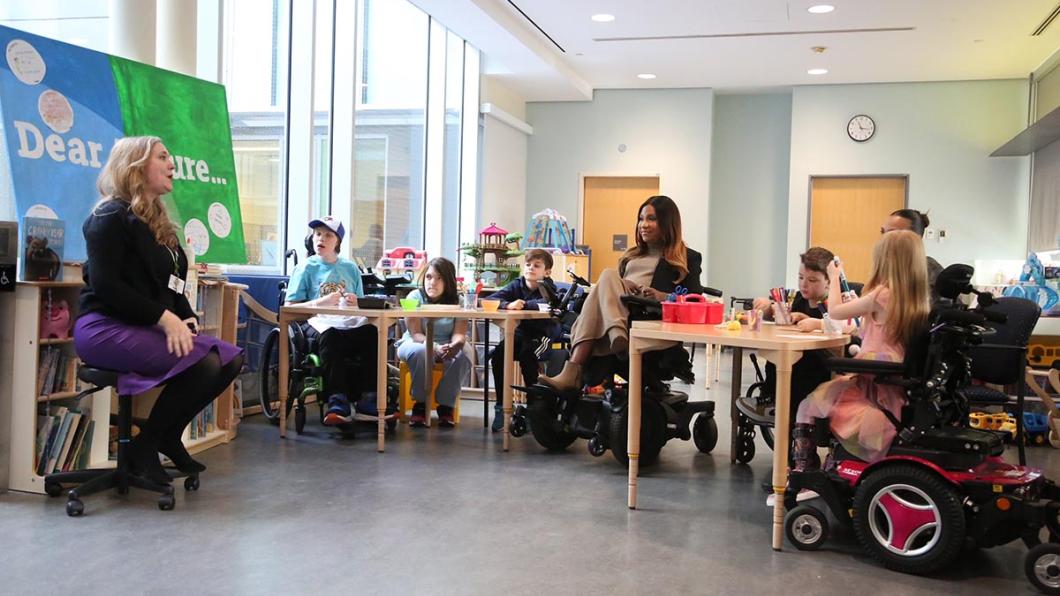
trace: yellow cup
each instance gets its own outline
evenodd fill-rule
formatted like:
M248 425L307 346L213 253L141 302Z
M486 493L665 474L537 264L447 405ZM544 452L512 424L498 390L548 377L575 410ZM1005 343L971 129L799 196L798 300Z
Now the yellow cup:
M495 299L482 299L481 302L482 308L484 312L494 312L498 310L500 305L501 300Z

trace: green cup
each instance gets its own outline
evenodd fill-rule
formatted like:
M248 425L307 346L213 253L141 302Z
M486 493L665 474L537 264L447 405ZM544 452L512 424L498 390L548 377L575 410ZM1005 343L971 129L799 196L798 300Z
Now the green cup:
M420 303L415 299L411 298L404 298L400 300L400 304L402 309L408 311L413 311L417 309Z

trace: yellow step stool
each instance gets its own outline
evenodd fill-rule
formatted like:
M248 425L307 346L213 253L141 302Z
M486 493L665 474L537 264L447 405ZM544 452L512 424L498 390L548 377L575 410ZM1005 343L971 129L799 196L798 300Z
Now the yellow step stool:
M408 413L412 408L414 401L411 396L410 388L412 383L411 372L405 360L399 362L399 397L398 418L407 422L410 417ZM435 398L435 392L441 380L445 370L442 363L435 363L433 367L432 381L427 410L427 416L438 408ZM454 423L460 424L460 401L458 397L455 405L453 415Z

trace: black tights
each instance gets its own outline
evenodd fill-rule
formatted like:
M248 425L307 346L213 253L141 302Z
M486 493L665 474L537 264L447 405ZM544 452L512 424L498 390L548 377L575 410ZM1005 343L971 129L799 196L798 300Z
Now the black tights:
M211 350L204 358L178 375L169 380L156 401L146 422L141 429L140 439L143 443L157 446L159 442L179 440L185 427L236 378L245 360L241 353L226 365L221 364L220 357L216 351Z

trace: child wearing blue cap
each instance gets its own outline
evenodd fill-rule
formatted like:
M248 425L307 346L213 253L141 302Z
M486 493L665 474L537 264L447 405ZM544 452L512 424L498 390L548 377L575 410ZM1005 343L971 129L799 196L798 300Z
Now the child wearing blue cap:
M364 323L361 317L315 316L303 327L307 337L318 342L318 353L323 363L325 394L318 398L328 400L328 410L324 420L324 425L338 425L357 420L375 421L377 417L375 389L376 385L377 329ZM312 229L312 255L296 267L290 278L286 296L286 304L302 304L314 306L355 308L363 292L360 269L354 262L338 255L345 235L344 225L339 219L329 215L309 222L308 226ZM364 366L355 368L344 365L344 358L353 353L361 353ZM351 407L350 396L358 397L356 412Z

